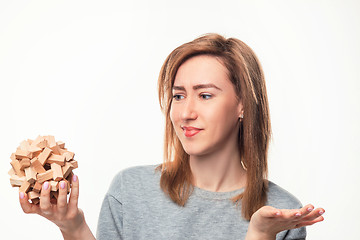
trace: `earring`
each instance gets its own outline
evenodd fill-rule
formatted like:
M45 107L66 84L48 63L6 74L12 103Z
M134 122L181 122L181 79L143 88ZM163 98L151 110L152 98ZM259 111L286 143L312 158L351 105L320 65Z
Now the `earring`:
M244 170L247 171L247 168L241 159L241 164Z
M243 114L241 114L241 116L239 117L240 123L243 119Z

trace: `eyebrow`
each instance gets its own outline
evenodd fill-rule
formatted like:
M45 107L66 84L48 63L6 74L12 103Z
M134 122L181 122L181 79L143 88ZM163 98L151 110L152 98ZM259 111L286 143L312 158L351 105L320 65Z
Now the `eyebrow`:
M204 88L214 88L219 90L222 91L220 88L213 84L200 84L193 86L193 89L196 90ZM185 91L185 88L182 86L173 86L173 88L171 89L176 90L181 90Z

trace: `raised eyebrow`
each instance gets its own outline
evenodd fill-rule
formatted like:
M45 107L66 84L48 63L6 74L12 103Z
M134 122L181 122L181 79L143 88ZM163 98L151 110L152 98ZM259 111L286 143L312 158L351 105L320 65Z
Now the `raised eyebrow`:
M196 90L204 88L214 88L219 90L222 91L220 88L213 84L200 84L193 86L193 89ZM182 86L173 86L174 87L171 89L176 90L186 91L184 87Z
M218 90L222 91L220 88L213 84L198 84L200 85L196 85L192 88L195 90L201 89L204 88L214 88Z
M185 88L182 86L174 86L173 85L172 90L178 90L185 91Z

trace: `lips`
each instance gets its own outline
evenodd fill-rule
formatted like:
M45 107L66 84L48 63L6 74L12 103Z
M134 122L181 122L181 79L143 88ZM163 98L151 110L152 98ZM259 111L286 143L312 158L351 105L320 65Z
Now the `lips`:
M190 137L194 136L199 133L202 129L197 128L193 127L187 127L183 126L182 128L184 131L184 133L186 137Z

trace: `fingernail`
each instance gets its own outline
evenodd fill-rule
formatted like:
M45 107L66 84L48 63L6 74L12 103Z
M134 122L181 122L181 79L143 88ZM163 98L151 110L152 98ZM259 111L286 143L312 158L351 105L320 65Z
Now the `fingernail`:
M21 192L19 193L20 199L24 199L25 195L23 192Z
M47 190L49 186L49 183L48 182L44 182L43 186L43 190Z
M65 188L65 182L61 182L60 184L60 188L63 189Z
M319 212L320 215L324 214L324 212L325 211L321 210Z
M307 211L311 212L311 211L314 209L310 207L306 209L308 210Z
M275 214L276 216L280 216L280 212L276 212Z
M297 216L298 216L298 217L302 215L300 214L302 213L298 212L294 215Z
M75 183L77 180L77 176L75 175L73 175L72 179Z

